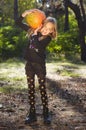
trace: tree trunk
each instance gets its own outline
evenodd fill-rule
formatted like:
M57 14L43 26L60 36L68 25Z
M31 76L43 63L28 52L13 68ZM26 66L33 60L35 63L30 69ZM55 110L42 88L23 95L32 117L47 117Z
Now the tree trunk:
M80 40L78 41L80 41L81 53L81 60L85 62L86 62L86 50L85 37L85 22L82 16L81 15L79 7L75 4L74 4L70 1L68 0L68 4L67 2L69 8L70 7L73 11L75 14L77 21L79 29L79 33L80 37L79 35Z
M18 0L14 0L14 22L18 17Z
M83 21L85 31L86 33L86 19L85 10L83 5L83 3L84 5L83 0L80 0L80 4L83 17L84 21L84 23Z
M67 0L64 0L65 12L65 21L64 30L65 32L69 30L69 24L68 11Z

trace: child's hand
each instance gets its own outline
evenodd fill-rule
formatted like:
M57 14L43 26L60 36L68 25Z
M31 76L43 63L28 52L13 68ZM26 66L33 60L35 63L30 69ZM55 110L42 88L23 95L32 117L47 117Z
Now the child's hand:
M26 17L26 15L31 13L33 11L29 10L26 10L26 11L22 13L22 17Z
M22 13L22 17L27 17L25 16L33 12L37 11L37 9L32 9L30 10L26 10L26 11Z
M37 28L35 29L33 34L36 35L37 35L37 32L42 28L42 24Z

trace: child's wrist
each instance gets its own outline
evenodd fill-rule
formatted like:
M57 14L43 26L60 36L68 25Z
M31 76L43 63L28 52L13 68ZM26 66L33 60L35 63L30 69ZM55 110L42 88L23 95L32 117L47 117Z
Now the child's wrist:
M22 12L22 17L27 17L25 16L31 13L32 12L26 11L23 13Z
M35 35L37 35L37 32L32 33Z

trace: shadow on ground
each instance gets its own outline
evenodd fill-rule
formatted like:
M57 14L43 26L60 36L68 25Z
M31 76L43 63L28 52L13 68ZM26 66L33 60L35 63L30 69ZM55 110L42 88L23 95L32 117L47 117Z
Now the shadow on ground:
M36 101L37 115L38 119L37 123L32 124L30 125L26 125L24 124L24 120L29 108L28 101L28 93L27 88L25 89L17 89L12 91L8 91L8 93L0 93L0 130L85 130L86 128L86 119L85 115L86 109L86 79L81 78L74 79L76 78L72 78L65 81L58 80L52 80L48 78L47 79L48 92L49 100L49 105L52 117L52 121L51 125L47 126L43 124L42 107L41 108L40 94L38 90L38 88L36 88ZM4 87L3 82L1 87ZM7 84L6 82L5 87Z

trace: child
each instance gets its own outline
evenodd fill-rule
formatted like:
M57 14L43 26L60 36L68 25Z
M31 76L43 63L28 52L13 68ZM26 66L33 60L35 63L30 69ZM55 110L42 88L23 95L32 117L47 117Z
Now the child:
M49 124L51 123L51 120L49 112L48 103L48 98L47 96L45 83L46 77L46 73L45 58L46 58L45 54L45 50L48 45L52 39L56 38L57 32L57 26L55 18L51 17L47 17L44 22L41 26L34 30L32 29L27 25L22 22L22 21L26 16L28 14L32 12L32 11L36 11L36 9L32 10L26 10L20 17L16 22L23 30L27 31L27 33L29 36L29 43L27 47L26 54L26 56L25 57L27 62L25 68L27 77L28 89L28 93L30 108L29 114L26 118L25 123L28 124L37 121L37 119L35 107L35 86L34 81L35 75L37 75L39 84L39 88L41 96L42 103L43 107L43 111L44 123Z

